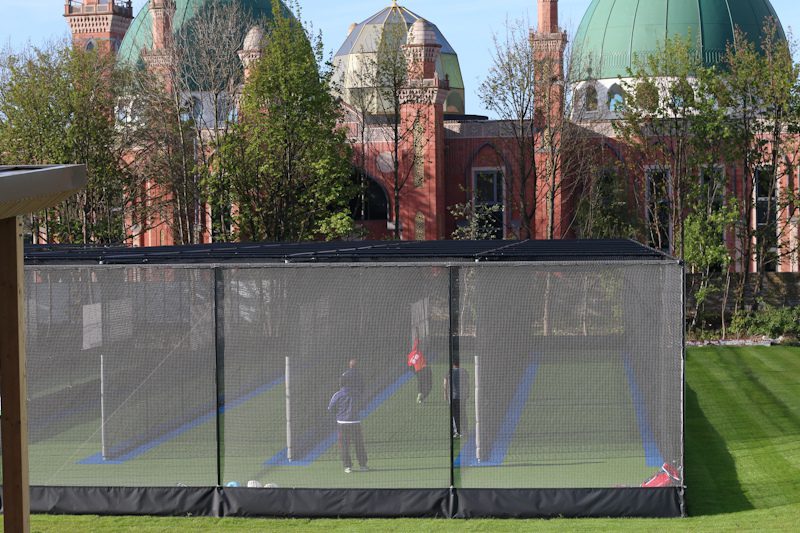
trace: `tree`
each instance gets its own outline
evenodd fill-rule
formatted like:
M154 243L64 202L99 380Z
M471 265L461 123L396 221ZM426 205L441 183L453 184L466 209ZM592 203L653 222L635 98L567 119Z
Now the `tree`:
M579 238L592 239L635 238L639 232L640 221L636 218L629 205L631 195L628 186L628 181L621 176L617 167L608 165L602 166L598 165L588 169L582 182L581 193L577 202L574 228Z
M452 234L453 240L489 240L497 238L496 230L494 226L496 219L496 215L502 211L501 205L495 204L483 204L470 201L457 204L450 207L449 212L457 221L463 221L463 224L459 224Z
M242 96L239 121L221 143L221 161L229 180L233 204L236 208L234 219L241 238L261 240L292 241L343 237L353 228L348 205L354 193L350 179L350 152L345 133L338 125L341 109L330 93L330 69L320 73L322 45L318 38L313 41L300 21L287 19L275 3L273 9L274 20L269 30L262 57L256 64Z
M131 226L134 197L141 184L130 174L121 141L121 133L115 122L114 110L121 93L128 84L130 73L117 67L113 56L104 52L83 50L66 43L59 43L43 48L33 48L20 52L5 51L0 60L0 157L2 164L86 164L88 176L88 186L75 197L41 213L33 214L28 221L34 242L90 243L119 244L138 229Z
M149 68L139 72L136 88L129 96L138 127L130 142L132 149L137 153L136 166L141 175L150 177L151 184L146 202L157 201L162 221L170 225L175 242L182 244L200 243L204 231L210 231L212 240L229 241L233 235L230 193L222 153L218 149L230 129L235 116L238 95L244 80L244 71L237 53L242 47L243 36L255 22L239 3L214 0L203 4L202 9L166 39L164 49L148 51L144 56Z
M565 87L569 84L564 72L575 73L583 70L564 63L564 55L571 57L571 61L581 61L577 54L569 54L565 48L565 36L552 41L550 34L541 39L535 34L531 36L527 20L507 21L504 36L494 36L492 65L479 90L479 96L486 107L497 115L501 122L501 135L507 138L511 146L509 164L504 173L505 194L508 200L509 220L519 217L519 229L515 231L518 238L533 238L541 234L550 239L566 236L571 230L574 220L563 225L558 216L562 208L557 201L563 195L568 197L579 183L565 177L587 174L592 160L590 138L596 135L580 125L584 109L574 105L577 98L567 98ZM536 226L543 217L545 222L544 232ZM563 47L566 53L554 52L558 47ZM547 212L538 212L542 205ZM561 219L570 219L562 214Z
M727 69L720 73L721 83L714 85L716 99L728 118L726 125L731 137L729 157L741 171L736 175L737 189L743 192L736 232L736 250L742 275L736 294L737 310L742 304L752 262L757 273L756 292L760 292L766 270L775 268L782 258L796 252L796 245L792 245L787 233L797 226L791 215L797 194L791 183L799 148L796 135L800 129L800 67L793 57L795 43L783 39L774 20L765 22L762 43L749 42L743 32L737 31L726 55Z
M434 133L426 129L425 106L430 103L428 92L423 88L414 86L409 69L414 67L410 63L404 47L407 41L407 27L403 18L385 25L379 43L374 63L365 62L366 74L365 86L375 89L376 116L386 125L375 130L390 147L391 163L391 178L394 218L394 237L399 240L402 236L401 219L401 196L411 177L419 184L424 180L424 168L425 160L424 149Z
M706 123L706 116L699 112L697 88L697 77L701 74L702 64L692 38L667 38L658 50L645 57L637 57L623 85L625 100L616 108L620 118L613 123L615 132L630 151L632 157L627 158L628 170L639 190L646 194L636 196L636 200L644 203L646 240L655 247L682 257L684 256L684 221L691 208L687 201L691 185L698 177L699 167L716 164L718 161L699 161L709 151L705 137L695 135L697 129Z

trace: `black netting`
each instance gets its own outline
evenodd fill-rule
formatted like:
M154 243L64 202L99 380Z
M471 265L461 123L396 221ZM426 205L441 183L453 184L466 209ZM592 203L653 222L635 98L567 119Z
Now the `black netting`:
M27 270L28 312L28 361L32 483L44 485L91 485L138 486L174 484L208 485L216 483L215 375L212 271L174 268L96 268Z
M576 488L635 487L661 471L660 483L679 486L682 475L682 268L671 262L588 262L569 264L434 264L266 265L239 267L37 267L26 270L31 474L32 484L62 486L209 486L232 484L305 488ZM350 442L350 458L341 456L342 438Z

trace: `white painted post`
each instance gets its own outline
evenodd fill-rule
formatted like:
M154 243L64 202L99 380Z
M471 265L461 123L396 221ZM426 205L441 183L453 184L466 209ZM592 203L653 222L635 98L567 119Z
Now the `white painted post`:
M479 463L481 459L481 441L480 422L481 418L480 413L480 375L479 356L475 356L474 359L475 389L474 393L475 411L475 447L476 459Z
M103 461L107 460L106 438L106 431L105 426L106 422L105 409L105 387L104 364L104 357L102 353L100 355L100 399L101 421L101 453Z
M290 363L290 357L286 356L285 359L285 396L286 418L286 437L287 459L290 463L292 460L292 439L291 416L291 408Z

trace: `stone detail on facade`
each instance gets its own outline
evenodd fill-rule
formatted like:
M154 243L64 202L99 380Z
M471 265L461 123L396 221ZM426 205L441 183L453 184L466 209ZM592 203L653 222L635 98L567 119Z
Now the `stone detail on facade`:
M418 211L416 214L414 224L414 231L415 229L414 239L419 241L426 240L426 223L425 216L422 212Z
M425 133L425 128L423 124L418 121L414 124L413 132L414 142L414 184L415 188L423 188L425 181L425 148L426 144Z
M73 0L65 0L64 14L72 35L73 43L82 46L97 46L109 51L115 51L119 46L133 19L133 10L131 1L111 0L84 0L80 2Z

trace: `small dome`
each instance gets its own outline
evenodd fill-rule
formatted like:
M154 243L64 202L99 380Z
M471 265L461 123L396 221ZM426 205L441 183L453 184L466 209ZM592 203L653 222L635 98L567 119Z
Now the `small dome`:
M441 55L437 61L436 70L440 79L450 79L450 92L444 105L445 113L465 114L465 95L464 84L458 56L436 25L422 18L404 7L394 4L384 9L357 25L352 30L334 57L334 79L345 102L352 102L351 95L366 88L363 80L370 77L362 70L366 65L374 64L381 41L387 29L401 24L403 32L403 44L410 43L413 31L415 41L422 38L422 44L437 44L441 46ZM413 30L415 26L419 31Z
M425 45L438 44L436 34L434 28L427 20L421 18L412 24L410 31L409 29L408 43L415 45Z
M244 39L243 50L247 51L252 50L259 50L261 47L264 39L265 33L263 29L257 25L251 28Z
M723 62L728 44L733 41L734 29L738 27L755 43L760 43L763 38L763 26L769 16L777 20L779 37L784 38L784 33L776 13L769 0L592 0L575 35L574 50L580 56L573 59L573 64L584 63L575 67L585 71L591 66L593 77L597 79L612 79L625 76L633 61L634 56L643 57L657 50L667 37L683 36L696 39L701 46L701 57L707 67ZM586 78L584 73L578 78Z

